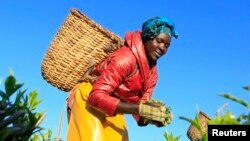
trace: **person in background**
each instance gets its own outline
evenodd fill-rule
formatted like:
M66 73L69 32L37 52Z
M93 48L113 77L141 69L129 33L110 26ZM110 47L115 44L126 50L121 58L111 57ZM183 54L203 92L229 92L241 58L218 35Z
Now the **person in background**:
M99 64L96 67L91 74L97 78L94 82L82 82L76 86L70 93L68 100L68 106L71 111L69 119L67 141L127 141L129 140L127 128L124 114L132 114L138 126L144 126L151 124L161 127L165 126L171 123L172 115L168 108L161 102L152 100L152 94L158 80L157 65L157 60L166 54L171 44L172 37L178 38L173 21L165 17L155 17L144 22L142 26L142 30L138 30L133 32L127 32L124 38L125 42L123 46L114 52Z

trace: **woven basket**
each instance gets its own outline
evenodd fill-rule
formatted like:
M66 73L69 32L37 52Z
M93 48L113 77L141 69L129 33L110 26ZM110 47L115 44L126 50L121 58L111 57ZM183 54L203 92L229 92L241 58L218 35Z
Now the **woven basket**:
M41 67L42 75L45 80L52 85L64 91L69 91L78 83L87 79L87 74L88 70L99 63L111 53L118 49L123 44L123 40L117 35L111 32L99 25L76 9L71 9L69 14L60 28L57 32L48 49L43 59Z
M207 123L210 119L211 121L211 119L208 115L203 112L200 111L198 115L199 120L201 128L202 134L200 132L195 126L191 124L188 129L187 135L190 140L193 141L201 141L202 135L207 134Z

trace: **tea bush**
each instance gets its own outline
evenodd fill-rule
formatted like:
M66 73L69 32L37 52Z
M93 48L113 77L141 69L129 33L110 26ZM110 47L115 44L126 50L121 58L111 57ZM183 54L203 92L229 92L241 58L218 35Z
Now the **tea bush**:
M52 132L48 129L46 133L43 132L45 129L39 126L45 116L45 112L36 112L36 108L43 101L38 99L38 94L36 90L31 91L28 95L24 94L28 91L26 90L21 90L24 84L17 82L15 77L11 73L6 79L4 83L4 90L0 90L0 141L42 141L47 141L51 140L51 136Z
M218 111L215 118L210 120L209 120L207 124L212 125L250 125L250 103L245 100L238 98L231 94L227 93L223 94L220 94L218 95L229 100L237 103L244 106L244 107L248 109L248 113L243 113L237 116L230 111L228 109L222 116ZM180 116L179 118L188 122L192 125L197 128L201 135L202 135L200 140L203 141L208 141L208 137L207 133L203 133L202 130L202 128L198 113L196 113L196 115L195 119L188 118L183 116ZM180 136L174 137L172 133L168 133L166 131L164 135L167 141L178 141L180 138ZM250 85L242 88L247 91L250 95ZM220 112L223 108L219 110Z

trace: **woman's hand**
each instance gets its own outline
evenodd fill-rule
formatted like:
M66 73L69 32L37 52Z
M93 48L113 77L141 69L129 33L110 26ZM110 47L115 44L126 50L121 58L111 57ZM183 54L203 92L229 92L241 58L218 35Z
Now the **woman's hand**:
M166 111L166 107L162 105L158 104L148 103L150 102L144 102L146 103L141 103L139 107L139 115L145 118L146 119L154 121L164 122L166 117L167 117Z
M140 116L144 117L144 121L150 124L156 125L158 127L162 127L167 125L171 123L172 121L173 116L170 110L170 107L166 107L165 105L166 104L162 102L157 100L152 99L144 103L141 103L140 105L139 112Z

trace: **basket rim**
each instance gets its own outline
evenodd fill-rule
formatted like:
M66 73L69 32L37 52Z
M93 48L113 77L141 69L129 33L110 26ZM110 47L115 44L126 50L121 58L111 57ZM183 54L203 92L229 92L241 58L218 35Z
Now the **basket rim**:
M120 42L123 42L124 41L119 35L115 34L102 26L94 21L94 20L91 19L80 11L75 8L71 8L70 11L71 14L75 16L81 20L85 21L88 24L93 27L96 28L102 33L106 36L112 38L110 39L114 40L120 43L121 44Z
M213 119L209 116L209 115L204 112L201 111L198 113L204 116L209 120Z

